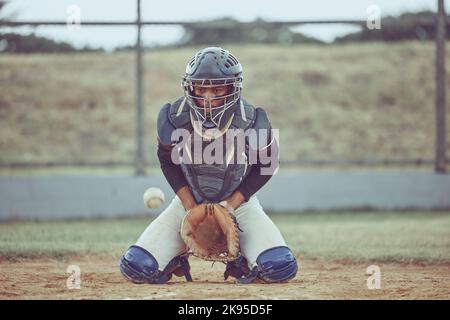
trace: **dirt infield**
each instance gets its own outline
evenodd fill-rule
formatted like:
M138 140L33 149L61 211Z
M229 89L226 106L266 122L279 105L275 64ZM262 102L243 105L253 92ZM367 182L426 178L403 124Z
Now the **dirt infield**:
M237 285L230 279L223 281L224 264L219 263L213 264L193 258L190 259L194 283L186 283L184 279L176 277L167 285L135 285L124 280L117 267L117 258L109 256L88 256L68 258L62 260L40 259L0 262L0 299L450 299L450 264L414 264L380 263L381 279L381 288L369 290L367 286L368 275L366 271L368 264L345 261L301 260L301 269L296 278L289 283L269 285L265 284ZM67 289L67 280L71 274L65 272L69 265L79 265L81 273L80 289Z

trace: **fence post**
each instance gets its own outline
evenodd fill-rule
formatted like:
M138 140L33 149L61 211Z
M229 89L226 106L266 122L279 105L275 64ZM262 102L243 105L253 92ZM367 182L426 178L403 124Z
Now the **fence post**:
M137 56L136 65L136 147L135 170L136 175L145 175L145 166L144 143L144 126L145 118L144 120L143 99L143 72L142 53L141 30L141 0L137 0L137 35L136 52Z
M446 173L446 123L445 119L446 113L446 100L445 89L446 91L445 76L446 72L445 65L445 53L446 31L447 18L445 13L444 0L438 0L438 10L436 22L436 94L435 98L436 118L436 143L435 166L435 172L442 173Z

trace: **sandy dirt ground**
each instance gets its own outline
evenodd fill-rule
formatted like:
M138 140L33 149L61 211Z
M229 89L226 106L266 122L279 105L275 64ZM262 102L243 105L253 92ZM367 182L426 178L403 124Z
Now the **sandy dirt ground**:
M234 283L232 279L223 280L224 263L215 264L190 257L191 271L194 282L188 284L184 278L174 277L168 285L135 285L124 280L118 270L118 258L109 256L67 257L61 260L43 259L8 261L0 261L0 299L196 299L296 299L450 299L450 264L424 264L420 263L410 264L384 263L377 264L380 269L381 289L368 289L367 280L370 276L366 271L369 264L346 261L328 261L317 259L301 260L300 270L295 279L285 284L261 284L239 285ZM68 289L67 282L71 274L66 272L69 265L78 265L80 272L80 289ZM69 285L76 283L69 280Z

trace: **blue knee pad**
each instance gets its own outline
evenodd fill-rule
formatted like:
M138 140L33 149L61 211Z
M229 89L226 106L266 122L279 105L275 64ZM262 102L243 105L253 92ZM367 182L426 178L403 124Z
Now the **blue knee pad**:
M166 283L169 279L168 277L161 274L158 263L154 257L145 249L134 245L129 248L126 252L121 259L120 264L120 269L123 276L128 280L134 283L140 284L145 283Z
M163 284L170 280L173 274L180 276L184 275L187 281L193 281L189 271L190 267L186 256L182 255L176 257L171 260L163 271L159 271L159 265L157 261L148 251L141 247L134 245L129 248L120 261L120 269L123 276L128 280L134 283L140 284L144 283L157 284Z
M289 248L284 246L281 246L268 249L260 253L256 261L257 265L258 273L258 277L264 281L269 283L284 282L294 278L298 270L297 262L293 254Z

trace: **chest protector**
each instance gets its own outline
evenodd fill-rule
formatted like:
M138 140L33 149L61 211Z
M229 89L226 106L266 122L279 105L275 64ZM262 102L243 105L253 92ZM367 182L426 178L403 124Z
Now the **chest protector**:
M191 122L190 109L184 98L181 98L169 106L167 112L168 120L174 129L184 129L190 133L188 138L178 150L180 158L189 159L189 161L181 161L180 165L183 173L195 198L197 203L214 202L218 202L230 196L238 187L251 170L248 153L249 147L247 138L245 139L244 148L238 145L236 139L227 140L227 133L231 129L240 129L244 132L254 126L257 116L257 110L243 99L238 102L239 106L230 121L229 127L221 139L208 139L206 140L201 137L201 130L197 129L196 124ZM202 155L207 154L208 146L210 151L208 154L213 155L215 161L206 161ZM219 153L215 147L222 148ZM180 141L171 141L171 144L177 143Z

